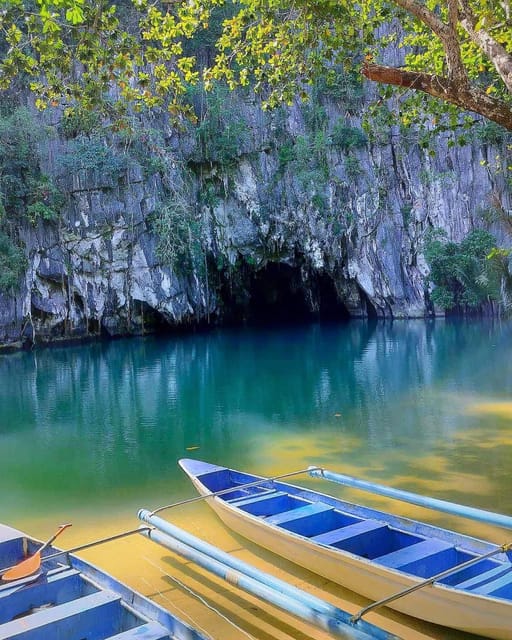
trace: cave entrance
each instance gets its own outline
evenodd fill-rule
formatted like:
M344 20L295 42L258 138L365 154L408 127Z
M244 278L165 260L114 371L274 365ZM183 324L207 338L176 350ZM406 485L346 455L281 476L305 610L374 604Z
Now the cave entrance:
M139 300L133 299L130 321L130 332L137 335L154 334L166 334L171 332L172 328L167 319L157 310L150 306L147 302Z
M366 313L366 317L370 320L376 320L378 317L377 309L376 309L363 289L359 287L359 294L361 302L361 306Z
M350 316L346 307L339 299L332 278L325 273L313 273L306 282L302 279L300 268L280 263L270 263L261 269L245 274L242 285L234 290L232 286L223 288L223 303L225 310L225 319L232 323L261 324L265 325L302 323L320 320L348 320Z

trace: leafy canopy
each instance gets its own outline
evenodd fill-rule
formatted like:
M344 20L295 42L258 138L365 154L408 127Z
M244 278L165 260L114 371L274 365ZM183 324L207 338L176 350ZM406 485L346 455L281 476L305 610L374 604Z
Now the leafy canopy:
M361 69L365 77L388 86L401 87L405 94L434 96L446 111L446 104L477 112L512 131L512 18L509 0L361 0L356 5L350 0L171 0L160 2L120 0L118 6L98 0L1 0L0 86L4 88L25 76L42 109L49 104L71 107L78 103L88 107L106 105L113 111L123 111L129 103L137 108L165 106L175 113L185 109L179 100L188 86L202 80L208 85L217 79L224 79L230 87L252 83L264 94L267 105L290 102L304 91L304 85L321 75L334 82L337 66ZM199 65L186 43L208 31L210 20L229 7L216 43L218 52L212 64ZM414 114L408 106L402 113Z

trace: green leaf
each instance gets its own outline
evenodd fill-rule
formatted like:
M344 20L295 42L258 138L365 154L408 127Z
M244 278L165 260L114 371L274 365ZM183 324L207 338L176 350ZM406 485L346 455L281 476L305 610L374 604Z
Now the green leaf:
M66 20L74 25L81 24L84 20L84 16L82 8L76 5L66 10Z

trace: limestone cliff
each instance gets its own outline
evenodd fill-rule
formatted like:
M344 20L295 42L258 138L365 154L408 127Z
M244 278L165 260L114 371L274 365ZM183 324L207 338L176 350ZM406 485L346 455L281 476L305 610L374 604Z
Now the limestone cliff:
M202 129L178 129L161 120L145 121L139 132L158 130L158 146L146 142L139 155L131 153L132 147L106 132L94 139L124 161L112 168L92 157L88 163L63 162L76 142L53 129L39 149L41 170L53 177L66 198L58 220L22 222L18 233L28 264L19 286L0 294L0 343L41 342L68 337L141 333L168 326L236 321L264 316L307 313L340 317L421 317L435 312L429 301L422 242L428 227L444 229L456 242L477 225L491 229L503 246L511 245L506 221L512 211L510 192L502 175L492 170L500 150L475 137L466 146L448 146L448 137L437 137L423 150L415 133L387 123L376 124L370 137L362 132L356 105L327 97L314 105L299 105L266 115L252 97L217 96L215 120L198 106Z

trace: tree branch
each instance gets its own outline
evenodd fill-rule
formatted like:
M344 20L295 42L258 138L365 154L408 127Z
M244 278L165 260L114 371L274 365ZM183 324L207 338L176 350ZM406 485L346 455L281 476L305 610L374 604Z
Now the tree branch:
M445 24L437 15L415 0L395 0L395 4L417 19L424 24L442 40L445 34L446 28Z
M362 74L368 79L379 83L410 88L417 91L421 91L432 96L455 105L463 109L477 113L499 124L507 129L512 131L512 108L505 102L485 93L485 92L467 85L461 85L445 77L418 72L413 72L381 65L365 63L362 68Z
M468 0L458 0L461 13L461 18L460 23L473 42L482 50L492 63L508 89L512 94L512 57L501 44L496 41L487 30L483 28L475 29L476 24L476 20L469 6Z
M462 85L469 86L469 81L465 67L462 60L459 40L457 34L458 11L457 0L448 0L448 9L449 25L442 21L438 16L416 0L394 0L395 4L416 18L431 30L440 40L443 46L447 67L448 76L452 81L457 82Z

